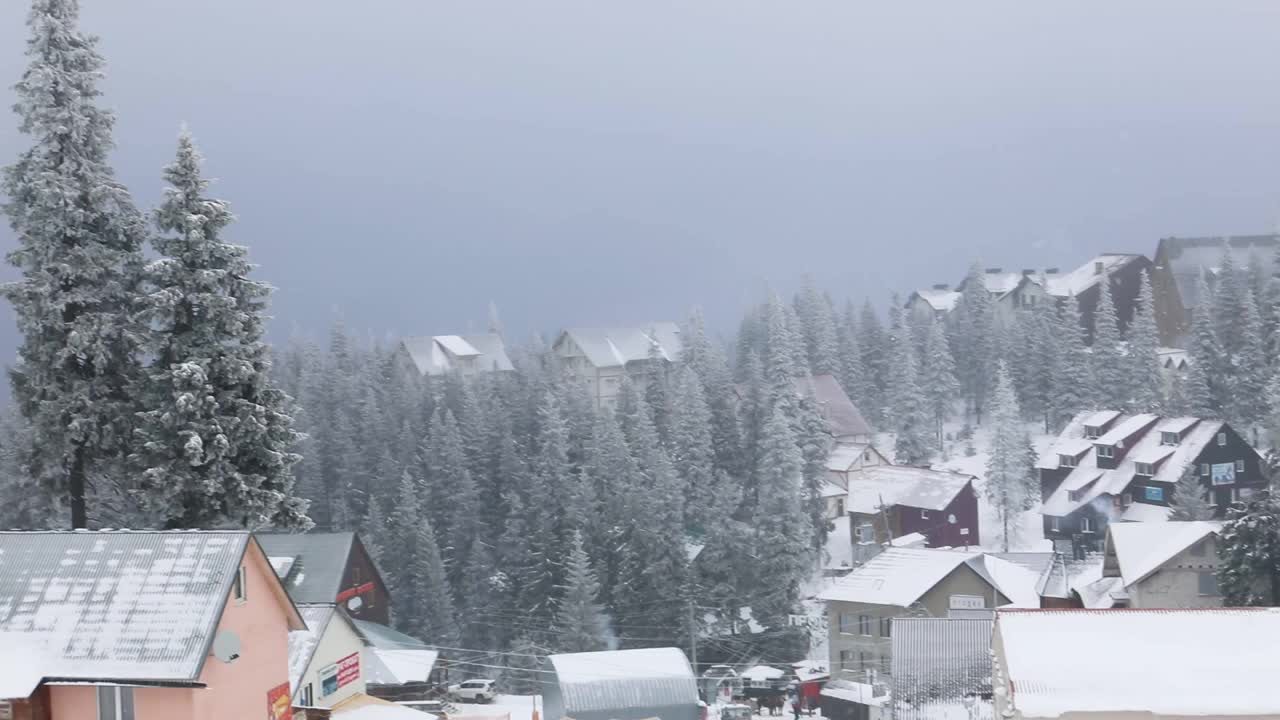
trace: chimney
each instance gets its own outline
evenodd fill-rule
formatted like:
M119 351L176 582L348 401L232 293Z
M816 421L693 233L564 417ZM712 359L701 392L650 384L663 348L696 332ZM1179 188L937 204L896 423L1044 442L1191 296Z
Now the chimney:
M996 267L994 268L987 268L986 271L987 274L998 274L1003 272L1002 268Z
M1023 269L1020 273L1024 276L1029 276L1034 275L1036 271L1033 269Z
M944 291L949 289L949 286L945 283L941 283L939 284L934 284L932 287L933 290L937 290Z
M1104 267L1104 263L1101 261L1095 261L1094 265L1094 269L1095 275L1099 275L1103 274Z

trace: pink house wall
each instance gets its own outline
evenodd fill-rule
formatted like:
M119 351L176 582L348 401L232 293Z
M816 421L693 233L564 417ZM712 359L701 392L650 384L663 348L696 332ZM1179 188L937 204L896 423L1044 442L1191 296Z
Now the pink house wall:
M235 631L242 643L241 657L228 665L211 656L207 657L200 679L207 687L200 689L166 688L134 688L136 720L220 720L267 717L267 694L273 687L288 683L288 639L290 613L271 586L278 581L259 547L251 541L245 557L247 599L241 604L229 597L218 629ZM52 720L92 720L96 718L96 688L89 686L53 686L50 690Z

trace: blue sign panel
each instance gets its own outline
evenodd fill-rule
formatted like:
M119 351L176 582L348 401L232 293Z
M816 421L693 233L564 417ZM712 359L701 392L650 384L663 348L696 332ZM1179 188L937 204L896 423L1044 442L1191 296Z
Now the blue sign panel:
M1149 486L1144 488L1144 496L1146 500L1163 502L1164 498L1164 492L1163 488L1157 487L1151 487Z

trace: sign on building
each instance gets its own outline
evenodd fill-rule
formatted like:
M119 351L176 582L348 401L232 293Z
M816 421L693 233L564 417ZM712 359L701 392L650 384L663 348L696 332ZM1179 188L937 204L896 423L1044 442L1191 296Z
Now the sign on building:
M1213 485L1220 485L1231 484L1235 482L1235 465L1233 461L1226 463L1216 463L1211 465L1211 481Z
M334 694L341 688L356 681L359 677L359 651L340 659L335 663L322 668L318 672L322 697Z

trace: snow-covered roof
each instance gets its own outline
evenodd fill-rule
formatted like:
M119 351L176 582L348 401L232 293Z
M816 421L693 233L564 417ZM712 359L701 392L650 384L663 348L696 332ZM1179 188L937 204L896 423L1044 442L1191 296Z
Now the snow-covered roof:
M1102 577L1087 583L1083 583L1075 587L1074 591L1079 595L1083 607L1089 609L1107 609L1115 607L1117 602L1128 598L1122 579L1118 577Z
M1011 607L1032 608L1040 607L1040 590L1042 573L1020 564L1005 560L992 554L984 554L970 564L981 576L1000 591L1010 602L1007 606Z
M1143 431L1159 419L1157 415L1143 413L1126 417L1117 423L1107 432L1094 441L1094 445L1116 445Z
M1275 648L1280 642L1280 608L1216 608L1165 610L1075 610L999 611L996 621L997 692L1003 693L1021 718L1053 718L1069 713L1148 712L1158 716L1231 716L1280 714L1280 693L1275 692Z
M820 490L820 496L823 498L841 497L847 494L846 490L838 485L829 481L823 481Z
M1083 420L1083 424L1090 427L1101 428L1106 426L1122 414L1118 411L1112 410L1100 410L1091 414Z
M944 510L973 481L973 476L960 473L905 466L876 465L867 467L850 474L847 507L850 512L869 514L880 512L881 505L892 506L904 506L929 510Z
M684 653L678 648L666 647L580 653L556 654L548 656L559 687L565 714L688 705L697 705L699 701L696 678Z
M143 680L181 682L197 680L251 536L243 531L76 531L72 532L0 532L0 632L42 650L46 678L70 680Z
M1219 266L1225 246L1230 248L1236 267L1243 270L1254 260L1260 262L1267 277L1275 270L1272 266L1276 247L1280 242L1280 235L1265 235L1180 238L1174 237L1160 239L1157 255L1158 260L1167 265L1173 277L1182 307L1191 311L1198 303L1197 285L1200 274L1205 271L1211 271Z
M437 716L383 699L364 694L355 694L334 705L330 710L330 716L336 720L436 720Z
M878 707L887 704L892 697L886 692L881 692L871 685L840 679L834 679L825 684L819 695L859 704Z
M828 454L826 465L826 470L843 473L849 471L852 466L859 461L868 450L875 451L870 445L865 443L847 443L843 442L834 446Z
M809 661L802 661L792 665L797 680L802 683L809 682L830 677L830 673L825 664L814 663Z
M1131 254L1103 254L1094 257L1084 264L1064 274L1048 276L1047 281L1046 293L1056 297L1078 296L1098 284L1105 275L1114 273L1130 263L1140 260L1144 256ZM1098 270L1101 263L1101 272Z
M26 699L31 695L43 680L48 666L48 659L42 646L20 633L0 632L0 648L4 648L0 655L0 701Z
M1114 552L1126 588L1146 578L1175 556L1209 536L1219 533L1223 524L1215 521L1170 521L1151 523L1117 523L1108 526L1106 545L1108 552Z
M438 657L438 651L430 648L422 641L381 624L352 618L352 624L366 644L366 683L380 685L399 685L414 682L427 682Z
M916 290L914 294L936 311L943 312L949 312L955 309L962 296L960 292L948 289L934 288Z
M425 375L442 375L458 368L456 361L460 359L473 360L475 368L482 371L511 371L513 366L506 352L504 343L500 335L490 334L466 335L409 336L402 339L401 344L419 372Z
M1181 434L1193 426L1201 420L1196 417L1178 417L1166 419L1156 427L1156 432L1174 433Z
M1173 451L1159 463L1151 480L1173 484L1196 459L1224 425L1221 420L1201 420L1183 434L1177 446L1161 446L1161 432L1153 431L1161 424L1159 416L1145 415L1123 416L1110 433L1092 442L1096 444L1113 444L1147 427L1147 431L1131 439L1128 451L1114 469L1099 469L1095 452L1079 456L1078 463L1044 504L1040 512L1046 516L1064 517L1101 496L1121 494L1135 478L1135 462L1150 462L1142 458L1160 457L1166 448ZM1069 447L1084 437L1084 426L1091 413L1081 413L1072 420L1049 449L1038 458L1037 467L1043 469L1059 469L1059 447ZM1079 492L1074 500L1070 496Z
M1120 518L1121 522L1130 523L1155 522L1167 521L1172 511L1169 507L1140 502L1133 502L1123 512Z
M922 548L926 546L928 542L927 536L918 532L914 532L890 539L889 544L894 547L917 547Z
M1141 463L1154 465L1159 463L1168 457L1175 451L1175 446L1156 444L1154 445L1148 445L1139 450L1133 451L1133 459L1135 463Z
M354 533L350 532L296 534L276 533L260 533L255 536L273 560L272 565L294 602L300 604L332 604L341 590L342 580L354 540ZM275 562L283 558L292 558L293 562L287 564Z
M817 597L826 601L840 601L901 607L909 607L951 573L971 559L980 557L980 553L952 550L890 547L844 577L837 579Z
M814 400L822 417L826 422L830 433L834 438L868 436L873 432L871 427L859 409L852 401L834 376L826 374L797 379L797 384L801 386L801 391Z
M741 677L756 682L761 682L783 678L786 674L786 672L778 668L765 665L756 665L745 670L740 673Z
M298 609L307 627L303 630L290 631L288 640L291 692L296 690L330 621L335 616L336 608L333 604L298 604Z
M663 359L673 362L679 360L682 348L679 328L674 322L655 322L632 327L616 328L572 328L564 330L556 345L560 344L566 336L572 341L592 365L599 368L624 366L631 362L647 360L653 352Z

